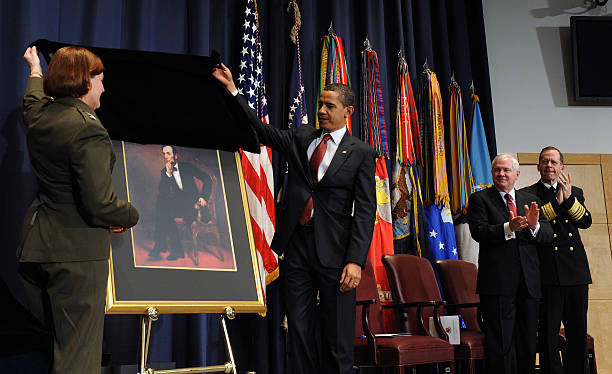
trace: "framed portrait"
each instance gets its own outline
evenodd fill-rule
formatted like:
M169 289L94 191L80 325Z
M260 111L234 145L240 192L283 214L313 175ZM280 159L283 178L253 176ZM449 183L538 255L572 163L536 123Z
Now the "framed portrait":
M140 212L139 224L124 233L112 235L110 263L106 308L107 314L143 314L151 306L157 307L160 313L223 313L226 307L232 307L237 313L254 312L265 312L257 256L253 243L250 218L239 153L207 149L180 147L169 145L145 145L113 140L117 160L113 173L113 186L119 197L131 202Z

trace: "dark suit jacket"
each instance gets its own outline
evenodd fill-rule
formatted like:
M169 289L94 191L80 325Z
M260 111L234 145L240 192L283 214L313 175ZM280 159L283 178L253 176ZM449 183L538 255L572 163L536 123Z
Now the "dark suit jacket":
M242 98L238 97L243 109L249 117L262 143L284 154L289 164L289 173L286 194L282 204L277 209L276 230L271 246L280 255L287 246L294 231L299 224L299 218L309 197L313 198L314 213L313 217L316 251L321 264L326 267L339 268L350 262L364 266L372 237L376 211L375 172L375 150L347 132L342 139L332 160L323 178L315 185L311 176L307 154L307 149L313 139L321 135L322 131L306 125L290 130L280 130L262 123L249 108Z
M528 227L516 233L516 239L506 240L503 227L505 222L509 222L509 211L503 198L494 186L470 195L467 213L468 221L472 237L480 244L477 289L478 294L490 295L511 296L516 295L522 271L530 295L535 298L541 298L541 288L537 248L538 244L546 243L552 241L552 230L544 215L540 212L540 228L535 238ZM529 205L534 201L539 202L537 197L522 191L516 191L516 203L518 215L524 215L524 205Z
M571 286L588 284L592 283L587 256L578 229L586 229L591 226L592 218L584 203L585 199L580 188L573 186L570 198L560 205L557 203L554 193L543 184L538 182L521 190L536 195L543 203L542 212L551 224L554 234L552 243L543 245L540 250L540 264L542 283L549 286Z
M29 78L24 98L24 116L29 154L38 185L38 193L26 213L17 254L21 262L61 262L95 260L103 260L109 258L110 240L109 226L132 227L137 223L139 216L137 210L128 202L118 199L113 189L111 177L115 156L110 138L91 108L78 99L67 97L55 99L44 97L41 78Z
M167 212L174 217L180 217L188 219L192 222L195 217L194 205L199 197L203 197L208 202L211 191L211 180L209 175L188 162L178 161L178 169L184 190L180 190L173 175L169 178L164 167L161 171L158 200L162 202L161 207L161 212ZM203 183L201 193L197 188L194 178L196 178Z

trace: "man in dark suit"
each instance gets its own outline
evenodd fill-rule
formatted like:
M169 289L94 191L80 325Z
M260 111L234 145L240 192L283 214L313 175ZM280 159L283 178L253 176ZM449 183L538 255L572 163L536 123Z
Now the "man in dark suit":
M584 203L585 200L581 189L571 184L571 175L564 172L563 155L557 148L550 146L541 150L539 157L538 170L541 176L540 181L522 190L539 197L543 203L542 210L547 220L551 223L554 233L553 242L540 248L540 264L543 294L540 327L540 339L542 346L540 362L544 372L557 374L566 373L584 374L586 366L588 284L592 283L587 257L578 229L586 229L591 226L592 218ZM563 321L567 343L565 358L562 366L559 355L558 338L561 320Z
M522 191L516 191L514 185L520 174L518 161L509 154L499 154L492 162L493 187L475 193L470 196L467 214L471 235L480 245L477 291L480 295L482 312L485 325L486 365L488 373L505 374L524 374L533 373L535 362L538 300L541 296L540 278L537 245L550 242L552 238L552 229L544 217L540 218L537 197Z
M165 164L160 173L160 182L156 213L155 238L155 245L149 254L149 259L161 260L160 253L167 250L171 252L166 259L172 261L184 257L184 252L179 235L177 224L185 224L189 226L196 219L196 209L200 210L206 217L202 217L203 222L208 221L206 205L206 199L210 196L211 182L210 176L188 162L178 162L179 155L174 146L164 145L162 149ZM198 189L194 177L202 182L202 188L201 193Z
M285 257L281 267L289 325L290 352L295 373L352 373L355 317L355 290L361 278L361 271L365 263L372 236L376 209L375 182L375 151L348 132L344 122L353 114L354 95L348 86L335 84L326 86L319 97L318 116L321 129L305 126L288 130L280 130L262 123L242 99L238 98L244 111L248 116L262 143L283 153L289 163L289 176L284 202L277 210L277 224L271 248ZM238 94L230 71L223 65L212 73L231 94ZM319 324L322 334L322 357L318 358L315 333ZM317 292L320 296L320 315L315 310Z

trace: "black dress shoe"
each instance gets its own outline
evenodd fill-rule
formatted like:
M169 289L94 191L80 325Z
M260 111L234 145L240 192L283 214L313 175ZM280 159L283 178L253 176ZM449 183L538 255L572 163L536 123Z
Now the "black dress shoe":
M172 261L176 260L180 258L184 258L184 254L171 253L171 254L166 257L166 260Z
M164 259L161 257L159 252L150 252L148 255L148 259L150 260L157 261Z

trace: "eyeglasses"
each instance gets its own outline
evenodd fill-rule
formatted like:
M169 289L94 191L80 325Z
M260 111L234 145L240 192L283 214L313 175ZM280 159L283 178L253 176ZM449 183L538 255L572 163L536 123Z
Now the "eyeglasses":
M549 163L554 166L556 166L560 164L560 162L552 159L540 159L539 162L540 165L547 165Z

